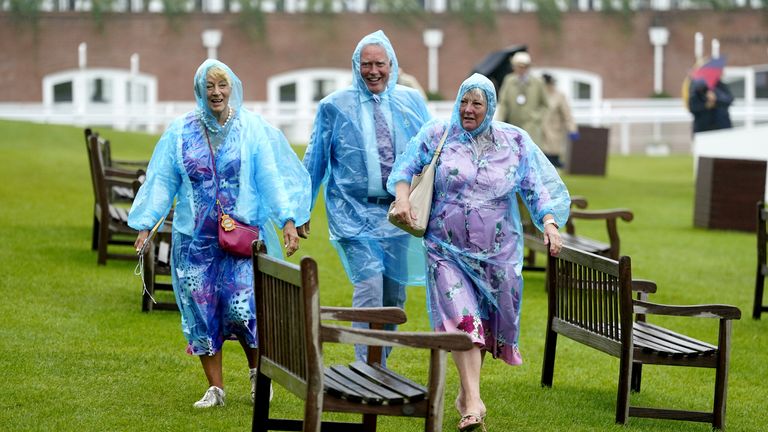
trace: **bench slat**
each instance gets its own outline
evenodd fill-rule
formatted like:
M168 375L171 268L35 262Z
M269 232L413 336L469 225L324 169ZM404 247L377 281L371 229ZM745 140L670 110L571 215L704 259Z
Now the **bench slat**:
M378 381L367 376L361 375L350 367L337 365L330 368L348 380L366 388L366 390L376 394L382 399L384 404L401 404L404 402L404 398L402 394L394 392Z
M566 233L561 233L561 237L564 243L572 247L592 253L600 253L610 251L610 244L592 239Z
M336 388L341 394L340 398L352 400L351 397L358 397L366 403L374 405L381 405L385 402L385 398L379 394L373 389L368 387L367 383L362 380L357 380L347 374L348 370L345 366L333 366L325 369L325 377L330 378L336 383L341 384Z
M641 322L635 322L633 330L634 337L643 338L647 337L670 348L666 351L662 350L656 350L662 353L681 353L698 356L711 355L717 351L717 347L707 343L652 324ZM642 346L639 342L635 344Z
M350 368L367 379L375 381L381 385L405 397L410 402L423 400L428 392L427 388L418 384L387 369L380 367L379 365L373 366L361 361L356 361L350 365Z
M354 402L359 402L363 401L363 397L356 390L349 387L339 380L338 376L331 371L330 368L326 368L324 375L324 389L327 393L339 398L348 400Z

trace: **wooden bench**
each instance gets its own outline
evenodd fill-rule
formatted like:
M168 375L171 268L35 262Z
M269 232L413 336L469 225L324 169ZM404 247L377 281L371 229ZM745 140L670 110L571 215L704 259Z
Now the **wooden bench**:
M93 136L97 139L104 169L108 176L127 179L129 182L144 174L147 164L143 161L120 161L120 165L116 164L117 161L113 160L111 154L111 146L110 141L100 136L90 128L86 128L84 131L87 150L90 164L93 157L91 151L90 141ZM110 191L113 200L131 202L134 197L134 190L129 186L120 184L112 186Z
M768 241L768 233L766 230L766 220L768 217L768 212L765 207L765 203L761 201L757 203L757 263L755 289L755 295L753 309L753 319L761 319L761 313L768 311L768 305L763 305L765 279L768 274L768 264L766 258L766 244Z
M647 302L647 295L656 291L656 285L650 281L632 281L630 258L625 256L616 261L565 246L557 257L549 257L547 273L548 297L548 314L541 384L546 387L552 387L558 334L620 359L615 422L625 424L629 416L706 422L721 430L725 425L726 401L732 320L741 319L738 307L723 305L670 306ZM630 391L640 392L643 365L683 366L715 369L714 401L712 411L697 411L630 406ZM719 319L719 328L716 345L697 340L646 321L646 315L662 315ZM633 291L638 293L637 299L633 299Z
M617 226L617 220L620 219L629 222L633 220L633 213L628 209L622 208L598 210L585 210L587 206L586 198L574 195L571 199L571 212L565 226L565 232L561 232L562 239L564 244L581 250L614 259L618 259L620 252L620 239ZM544 271L544 267L536 266L536 253L548 254L548 248L543 241L543 236L529 220L524 226L524 239L528 252L525 259L524 270L537 270ZM605 220L608 242L577 235L574 222L578 219L587 220Z
M402 332L362 329L321 323L321 320L369 322L373 324L402 323L406 320L404 311L397 308L323 308L319 307L317 263L307 256L301 260L300 266L271 258L265 254L256 254L257 242L254 242L254 278L259 348L258 372L252 426L253 431L283 430L304 431L376 431L376 417L382 415L424 418L424 431L442 431L447 350L469 350L473 345L468 335L460 333ZM429 376L426 386L375 364L357 361L348 365L325 365L322 346L327 343L362 344L373 346L413 347L430 349ZM273 381L304 401L304 420L270 418L269 391ZM361 422L322 421L323 412L361 413Z
M108 259L117 259L136 260L135 250L130 253L114 253L108 251L109 245L133 246L137 232L128 226L127 221L129 209L128 203L117 199L113 191L115 187L128 188L133 191L133 180L120 175L119 173L107 168L104 163L103 154L100 149L101 143L97 135L91 134L88 139L89 157L94 194L94 213L92 239L92 249L98 251L98 264L105 265Z

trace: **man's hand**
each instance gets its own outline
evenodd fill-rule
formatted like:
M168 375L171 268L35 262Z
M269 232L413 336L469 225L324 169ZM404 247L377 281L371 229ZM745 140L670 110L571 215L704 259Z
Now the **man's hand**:
M310 234L310 221L307 221L306 223L298 227L297 232L298 236L307 240Z

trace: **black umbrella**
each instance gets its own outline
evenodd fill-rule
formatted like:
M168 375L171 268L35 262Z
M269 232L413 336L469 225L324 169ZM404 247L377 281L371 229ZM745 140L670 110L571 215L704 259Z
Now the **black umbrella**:
M503 49L490 53L479 63L474 66L472 73L479 73L486 76L493 82L497 92L505 76L511 72L512 68L509 59L517 52L527 50L527 45L521 44L516 45L512 45Z

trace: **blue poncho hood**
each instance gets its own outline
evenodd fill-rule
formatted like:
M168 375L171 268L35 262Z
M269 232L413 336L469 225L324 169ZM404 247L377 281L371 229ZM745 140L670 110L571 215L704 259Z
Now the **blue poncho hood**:
M207 94L207 76L210 69L216 67L225 71L230 79L231 91L229 98L229 106L234 109L234 115L237 116L241 109L243 101L243 90L242 83L237 76L227 65L220 61L212 59L206 59L198 68L195 74L194 81L194 92L197 105L197 111L208 127L214 129L218 132L222 132L222 126L218 122L214 116L208 105Z
M366 45L379 45L385 48L391 64L389 77L387 87L382 95L391 93L395 88L398 78L398 62L393 48L389 40L383 31L379 30L362 38L358 44L352 56L353 84L357 89L365 94L371 95L371 93L361 75L360 62L361 52Z
M497 104L496 94L494 86L490 80L483 75L476 73L465 80L461 85L458 91L450 122L450 127L457 132L469 134L471 137L475 137L488 129L492 123ZM487 109L485 117L483 121L479 127L472 131L465 131L461 124L460 111L461 99L466 92L476 88L478 88L484 92L487 105Z

